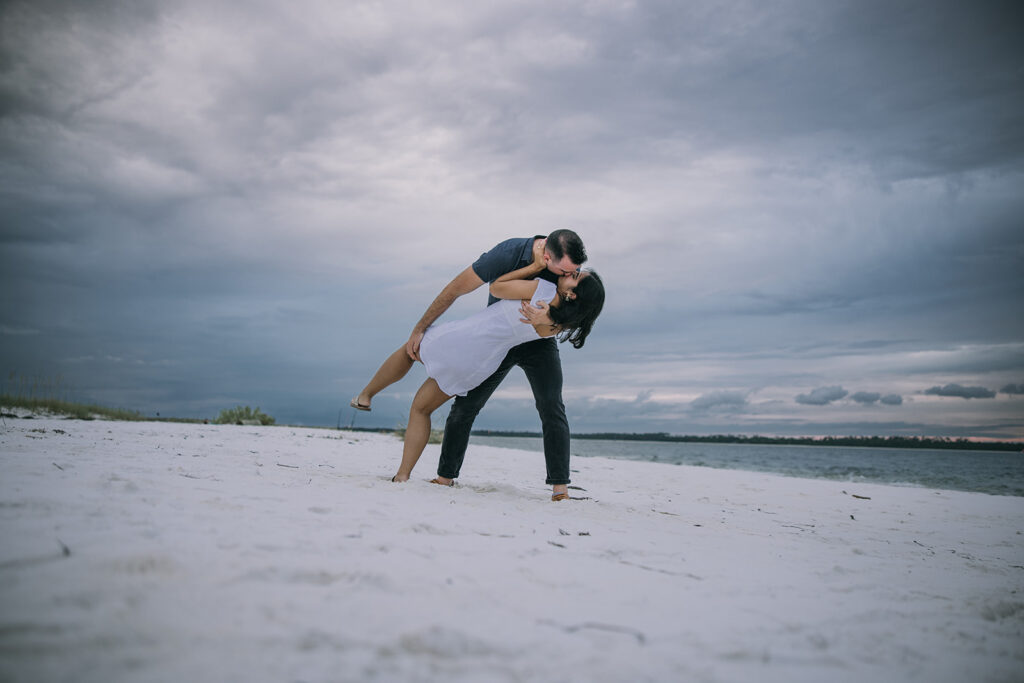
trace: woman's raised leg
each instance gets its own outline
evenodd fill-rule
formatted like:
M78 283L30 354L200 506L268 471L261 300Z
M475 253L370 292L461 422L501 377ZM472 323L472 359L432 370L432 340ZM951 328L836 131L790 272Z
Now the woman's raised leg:
M434 379L428 378L420 388L413 401L405 434L402 462L392 481L403 482L408 480L429 439L431 428L431 413L452 397L442 392Z
M404 345L387 358L364 389L355 397L354 401L365 409L369 409L373 397L382 390L404 378L411 368L414 362L407 354Z

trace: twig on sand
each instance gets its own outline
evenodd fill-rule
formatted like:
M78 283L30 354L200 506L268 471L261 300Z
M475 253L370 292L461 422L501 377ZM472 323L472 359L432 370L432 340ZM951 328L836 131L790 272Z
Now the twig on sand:
M277 463L277 466L286 468L299 469L299 467L298 466L290 465L279 463Z
M646 636L641 632L631 628L610 624L604 624L596 622L588 622L581 624L563 626L551 621L543 620L540 623L552 626L560 629L568 633L575 633L584 629L595 630L599 630L628 635L635 637L639 645L644 645L646 642Z
M43 564L71 556L71 552L67 545L58 539L57 541L61 549L60 555L52 554L41 556L8 560L0 563L0 570L17 569Z
M914 540L913 543L929 551L930 555L934 556L936 554L934 548L931 547L923 544L916 540Z

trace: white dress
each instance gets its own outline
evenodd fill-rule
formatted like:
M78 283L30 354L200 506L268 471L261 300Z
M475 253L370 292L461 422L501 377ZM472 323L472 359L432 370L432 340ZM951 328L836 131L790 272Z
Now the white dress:
M497 369L508 352L514 346L541 338L532 325L520 321L520 300L501 300L467 318L429 327L420 344L420 357L426 368L428 376L434 379L445 394L463 396L481 383ZM537 279L538 286L530 303L549 302L554 298L557 291L556 285L543 279Z

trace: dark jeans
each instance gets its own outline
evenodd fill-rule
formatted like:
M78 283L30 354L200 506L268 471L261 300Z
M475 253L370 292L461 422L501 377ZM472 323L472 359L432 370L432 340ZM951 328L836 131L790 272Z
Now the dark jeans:
M455 398L447 419L437 472L439 476L454 479L458 477L464 458L474 420L486 402L514 365L520 366L524 371L532 388L537 409L541 419L547 472L546 484L569 484L569 455L570 435L561 394L563 380L558 347L554 338L548 338L524 343L511 349L497 370L481 384L464 395Z

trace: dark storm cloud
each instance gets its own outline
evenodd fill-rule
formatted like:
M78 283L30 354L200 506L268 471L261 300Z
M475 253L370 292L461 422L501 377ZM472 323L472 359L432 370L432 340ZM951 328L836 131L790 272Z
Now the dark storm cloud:
M984 387L978 386L964 386L953 383L942 386L934 386L923 391L923 394L947 397L957 397L967 399L981 399L994 398L996 393Z
M1004 386L1000 389L1000 393L1011 395L1024 395L1024 383L1015 384L1011 383Z
M800 404L817 406L824 405L840 400L847 396L849 392L844 389L840 386L828 386L814 389L808 394L800 394L796 396L795 401Z
M334 393L364 380L378 349L398 344L443 284L498 239L578 226L613 293L580 364L629 361L619 374L582 373L583 395L628 397L579 406L592 420L672 430L674 421L744 419L762 404L734 387L765 387L794 411L837 402L828 385L865 383L879 397L856 407L855 421L873 407L901 404L908 372L921 387L949 379L995 386L1019 378L1024 364L1020 268L1024 130L1017 124L1024 96L1024 56L1012 2L719 2L404 4L229 2L41 2L0 4L0 263L6 300L0 306L0 354L14 370L44 366L75 372L77 385L116 404L172 411L254 400L270 411L334 423ZM508 425L532 425L537 413L528 400L501 402ZM822 386L793 405L789 396L807 386ZM807 429L799 415L777 418Z
M847 317L870 306L873 318L918 328L928 338L1020 339L1020 318L1004 315L1010 300L1024 295L1024 282L1013 260L1023 244L1018 219L1024 204L1004 187L1005 209L984 196L975 201L968 196L975 180L956 179L970 169L992 169L996 175L1020 167L1023 131L1013 122L1023 99L1021 49L1008 22L1015 10L1008 2L977 7L950 3L901 3L897 11L890 4L870 2L779 12L744 6L743 47L720 41L714 29L693 38L695 46L709 45L704 62L650 59L666 66L664 98L679 98L663 107L683 116L678 135L700 130L700 144L756 145L758 149L786 158L787 173L816 174L839 158L868 165L872 172L864 181L885 188L875 202L881 204L892 180L937 178L939 191L930 201L948 206L952 213L923 230L914 227L915 206L897 201L881 215L892 227L876 230L877 216L849 214L842 206L828 220L851 223L849 247L857 253L858 268L843 267L851 251L820 242L805 249L805 261L762 289L743 291L708 306L718 314ZM672 31L683 24L705 31L718 15L711 10L694 22L689 5L651 4L642 8L643 28L626 25L655 43L643 54L669 53ZM961 324L953 330L945 318L927 314L939 306L954 312ZM975 216L976 232L960 228L964 210ZM986 129L979 135L963 134L964 127ZM791 254L800 254L805 245L794 242ZM825 277L810 276L818 262ZM817 138L810 151L806 136Z
M869 130L872 136L853 148L829 150L859 156L890 177L940 174L1017 160L1024 149L1024 136L1013 115L1021 94L1021 55L1014 3L903 2L899 4L872 1L810 6L805 3L704 3L644 2L617 17L572 17L575 33L593 41L595 61L546 71L562 89L559 109L593 110L609 105L613 117L635 124L627 127L663 136L677 136L701 144L764 144L768 140L813 134L857 136ZM978 135L935 138L938 131L954 130L970 121L985 121L989 128ZM953 108L942 106L955 100L964 106ZM665 109L675 112L671 119L660 115Z

